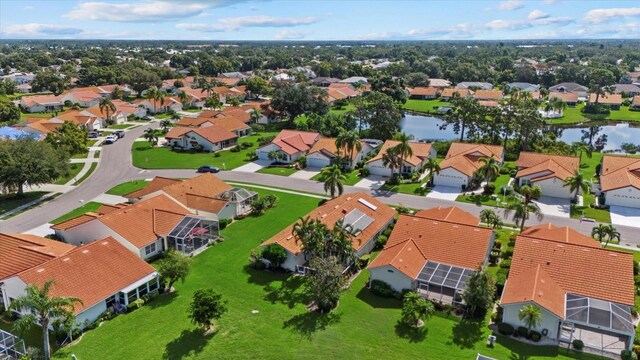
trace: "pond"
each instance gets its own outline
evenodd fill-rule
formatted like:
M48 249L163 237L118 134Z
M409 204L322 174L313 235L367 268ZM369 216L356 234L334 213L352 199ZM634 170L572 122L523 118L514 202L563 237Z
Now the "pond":
M445 129L441 131L440 126L444 124L444 121L436 117L419 115L406 114L401 123L401 127L404 132L415 137L415 139L438 140L455 140L459 139L459 134L454 133L452 126L449 126ZM614 125L607 125L601 126L598 136L605 134L607 135L607 142L604 148L605 151L612 151L619 150L622 143L628 142L640 145L640 128L631 126L627 123L619 123ZM568 127L564 126L555 128L561 134L559 140L569 143L581 140L583 127Z

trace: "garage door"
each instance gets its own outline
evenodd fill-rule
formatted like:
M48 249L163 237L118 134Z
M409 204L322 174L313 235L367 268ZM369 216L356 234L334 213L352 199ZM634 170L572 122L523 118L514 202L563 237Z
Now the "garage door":
M374 162L366 165L368 169L370 174L380 176L390 176L391 172L388 168L380 165L378 165Z
M318 168L322 168L330 165L330 160L324 157L308 157L307 160L307 166L312 167Z
M640 195L635 191L617 191L613 192L613 191L606 194L606 205L614 205L626 207L640 208Z
M462 176L452 175L440 173L435 176L434 180L434 184L440 186L454 187L461 189L463 185L466 185L466 178Z
M555 183L546 182L540 185L542 192L542 196L549 197L567 199L571 199L575 193L572 193L568 187L563 187L560 180L555 179Z

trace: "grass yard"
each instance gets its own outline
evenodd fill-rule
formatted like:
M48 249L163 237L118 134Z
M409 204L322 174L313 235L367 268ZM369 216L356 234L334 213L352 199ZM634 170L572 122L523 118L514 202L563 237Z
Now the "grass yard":
M141 189L146 186L150 182L143 180L136 180L132 181L126 182L115 186L107 191L106 194L117 195L121 196L135 191Z
M488 348L485 341L490 331L482 321L461 321L440 313L428 321L423 331L412 331L396 325L401 313L399 300L374 297L366 288L368 273L364 270L342 296L338 308L326 315L308 312L305 305L309 301L303 292L303 278L247 268L248 255L253 248L317 206L319 200L290 194L276 193L279 198L278 206L259 218L249 217L222 230L225 242L216 245L194 258L191 272L184 283L176 283L177 293L164 295L134 312L120 316L85 334L78 344L58 350L54 357L67 360L73 353L80 359L100 358L105 359L244 359L248 358L275 359L419 358L442 359L472 359L478 352L499 359L593 359L600 358L551 347L529 346L499 335L495 348ZM217 332L205 337L199 328L190 322L186 313L194 290L212 287L228 301L228 311L216 325Z
M98 163L96 162L92 162L87 172L80 178L75 182L73 184L74 186L78 185L88 178L95 170L97 167Z
M48 119L53 117L53 116L52 112L38 113L29 113L21 112L20 115L20 121L22 121L26 119L27 118L44 118Z
M96 144L98 140L88 140L87 143L87 147L92 147Z
M103 205L102 203L94 202L88 202L76 209L51 221L52 224L57 224L62 222L73 218L83 214L87 212L91 212L96 211L99 207Z
M505 207L501 205L505 200L505 198L501 192L501 188L508 185L511 178L509 174L500 174L496 179L491 182L495 185L495 191L494 196L498 196L498 201L490 195L479 194L461 195L455 201L470 203L480 205L492 206L497 207ZM505 163L505 166L512 167L509 163Z
M137 167L148 169L168 169L172 168L189 169L196 169L203 165L212 165L227 170L236 168L249 162L247 155L249 151L256 151L258 138L263 137L275 136L278 133L272 132L264 132L249 136L239 139L239 142L250 142L254 144L252 147L237 152L233 152L226 150L219 152L220 157L214 157L214 153L197 153L173 151L167 147L156 147L152 148L147 142L134 142L132 148L133 165Z
M579 206L571 205L571 210L570 214L572 218L580 218L584 213L584 217L593 219L599 222L607 223L611 223L610 212L607 210L591 208L590 205L595 203L595 196L589 193L583 193L583 206ZM582 154L580 170L586 179L596 181L595 174L595 168L601 162L603 154L595 151L590 159L586 154Z
M138 125L124 124L113 124L115 125L111 125L107 128L112 129L128 129Z
M87 158L88 154L88 152L84 152L86 153L75 154L70 157L72 159L83 159Z
M47 192L41 191L34 191L30 192L25 192L22 197L15 194L0 195L0 218L6 213L20 206L24 205L41 197L48 193Z
M437 109L442 106L452 106L449 102L439 100L439 99L426 100L408 99L406 103L402 105L404 109L417 112L426 113L438 114Z
M427 188L423 186L426 182L426 177L423 181L414 183L407 183L395 185L392 185L387 182L380 187L380 190L397 192L402 193L413 195L417 195L424 196L430 192L430 188Z
M289 176L298 171L294 168L288 167L266 167L257 171L257 173L269 174L283 176Z
M576 107L572 108L567 107L564 111L562 118L556 119L550 119L546 121L551 124L572 124L579 123L590 120L595 121L621 121L640 122L640 111L631 111L628 106L622 106L620 110L611 110L610 115L605 115L583 114L581 111L585 104L578 104Z
M84 163L73 163L69 164L69 174L61 177L54 182L54 184L60 185L64 185L77 175L82 169L84 167Z
M347 177L347 180L343 182L343 185L354 185L363 179L359 176L359 170L355 170L353 171L344 175ZM311 179L312 180L323 182L325 181L325 176L321 173L318 174L313 176Z

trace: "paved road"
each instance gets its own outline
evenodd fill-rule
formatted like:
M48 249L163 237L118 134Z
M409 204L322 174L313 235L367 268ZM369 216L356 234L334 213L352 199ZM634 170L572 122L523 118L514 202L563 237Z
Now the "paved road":
M96 171L78 187L48 203L5 221L0 221L0 232L20 232L29 230L58 217L78 207L80 202L92 199L118 184L127 181L161 176L181 178L187 178L197 175L193 170L142 170L132 166L130 150L133 142L148 127L156 127L157 123L140 127L128 132L125 138L112 145L105 146L101 154L102 158ZM252 183L298 191L318 193L324 193L322 183L310 180L266 174L225 171L218 174L223 180ZM478 215L484 207L471 204L376 190L371 190L345 185L345 193L366 191L383 202L392 205L400 204L413 208L427 208L439 206L457 206L466 211ZM589 235L592 227L597 224L584 222L574 219L546 215L541 223L550 222L558 226L568 226ZM616 226L623 239L622 244L640 244L640 229L627 226ZM527 224L532 225L540 223L536 218L528 220ZM509 218L505 221L512 222Z

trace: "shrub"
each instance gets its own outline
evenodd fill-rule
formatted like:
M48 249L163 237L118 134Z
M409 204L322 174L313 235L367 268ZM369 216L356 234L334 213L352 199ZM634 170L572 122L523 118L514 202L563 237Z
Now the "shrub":
M376 240L376 249L382 249L386 244L388 240L388 237L384 235L380 235Z
M383 231L383 235L389 237L392 231L393 230L388 228Z
M499 323L498 326L498 332L503 335L510 335L514 333L514 328L510 324L504 323Z
M584 348L584 343L582 340L576 339L572 341L572 344L573 348L580 351L581 350Z
M490 195L494 194L496 188L495 184L489 183L488 183L483 187L483 191L484 195Z
M489 258L490 263L494 264L497 263L499 256L497 253L492 251Z
M396 205L396 211L400 214L410 214L411 212L410 208L407 207L402 205L398 205L397 207ZM391 223L390 228L393 228L393 224L392 225Z
M261 146L267 145L268 144L272 142L275 137L276 136L271 136L267 137L261 137L257 139L258 144Z
M510 171L509 174L511 177L515 177L517 173L517 171L518 170L514 169Z
M262 257L270 262L273 266L277 268L281 266L286 260L287 256L287 252L280 244L273 243L266 246L262 251Z
M506 269L510 268L511 262L511 260L509 259L504 259L506 260L502 260L499 265L501 266L499 267Z
M370 289L372 293L378 296L385 297L393 298L397 297L397 292L388 284L387 283L380 280L373 280L371 283L371 287Z
M502 242L499 240L495 240L494 243L494 248L499 249L501 249L502 245Z
M510 168L506 166L502 166L499 171L499 174L504 175L509 174L510 172Z
M131 302L128 306L128 312L131 312L136 310L142 307L144 304L145 303L143 299L136 299L135 301Z
M528 337L529 331L526 327L520 326L517 328L517 332L518 336L523 337Z
M505 284L507 276L508 276L509 269L507 268L499 268L496 275L496 283L498 286L502 286Z
M231 219L220 219L219 222L219 229L222 230L226 228L232 221Z
M253 143L249 142L242 142L241 144L242 148L249 148L253 146Z
M626 350L622 350L620 356L622 360L637 360L638 358L637 354L635 352L628 350L624 349Z
M530 333L530 339L535 342L538 342L541 338L541 334L539 332L532 330Z
M638 345L634 344L632 349L636 356L640 355L640 345Z
M365 254L359 258L359 268L363 269L364 268L369 264L370 260L370 254Z
M264 125L260 124L252 124L251 127L252 131L257 133L265 131L265 129Z
M237 145L233 147L229 150L232 152L240 152L242 149L243 148L239 145Z
M215 152L213 156L215 157L219 157L222 155L218 152Z
M302 156L297 160L299 164L302 169L306 168L307 164L307 158L304 156Z

